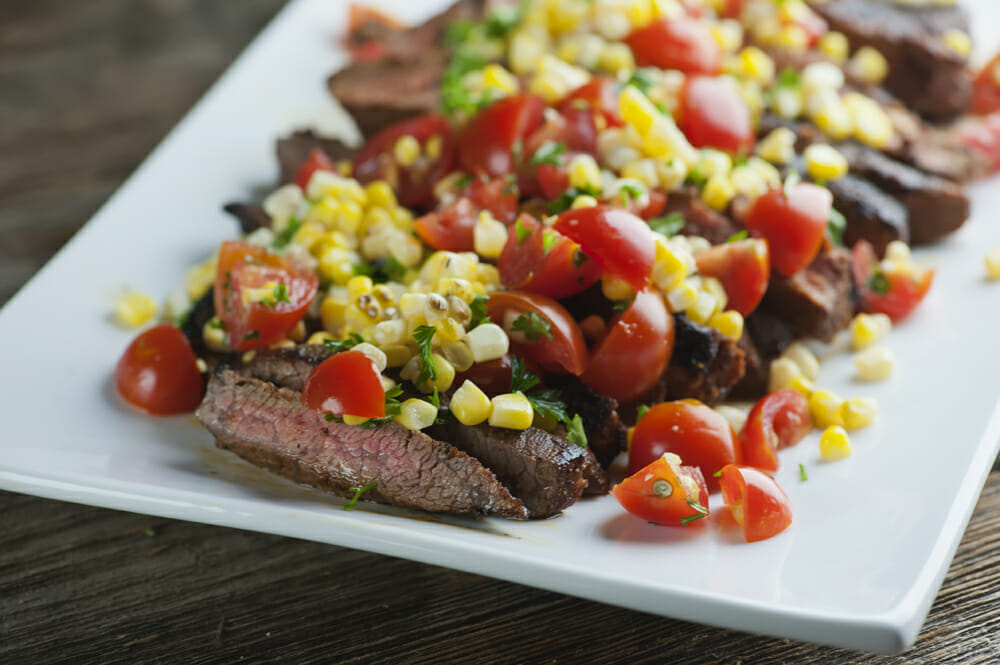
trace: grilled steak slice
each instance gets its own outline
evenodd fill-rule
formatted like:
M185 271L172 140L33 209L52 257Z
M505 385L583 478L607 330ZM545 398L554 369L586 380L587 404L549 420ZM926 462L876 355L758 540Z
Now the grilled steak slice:
M434 438L450 442L453 446L477 459L490 469L507 488L524 503L531 518L542 518L556 515L579 499L588 483L584 476L584 469L589 466L592 470L596 464L585 448L567 443L565 439L533 427L526 430L514 430L494 428L484 424L469 427L454 421L432 427L427 433Z
M972 78L966 59L945 45L941 37L946 30L954 28L969 32L968 15L959 6L905 6L891 0L839 0L835 2L812 2L813 9L827 21L831 29L845 33L853 50L865 45L872 46L884 55L890 66L884 87L910 108L931 120L944 122L955 118L967 111L971 100Z
M667 215L674 213L679 213L683 216L685 224L679 233L707 238L713 245L723 243L741 229L734 222L724 215L712 209L700 199L698 189L694 187L687 187L678 192L670 194L662 214Z
M826 342L831 341L834 335L849 323L854 313L855 293L851 270L851 256L849 251L842 247L823 248L810 265L790 277L773 274L762 304L765 309L769 310L786 323L797 337L814 337Z
M588 438L588 447L602 467L607 468L620 452L626 449L627 429L619 417L617 401L601 395L571 375L547 381L560 389L569 414L579 414Z
M265 211L261 205L253 203L232 202L227 204L223 207L224 211L236 218L239 223L242 233L248 234L260 228L270 227L271 223L270 217Z
M883 255L887 244L894 240L909 241L909 227L907 210L900 202L869 182L853 174L849 174L826 183L834 198L834 208L845 216L846 226L843 237L845 245L852 246L859 240L864 239L872 244L879 256Z
M331 355L324 345L313 344L257 352L245 362L237 360L236 368L240 373L296 391L301 391L311 371L320 363Z
M196 356L204 358L211 354L204 342L203 327L215 316L214 301L214 288L210 287L202 297L194 303L182 325L181 329L191 346Z
M758 399L767 393L769 385L770 362L795 341L795 335L787 324L775 314L763 308L758 307L745 318L744 333L739 343L745 354L745 375L733 389L729 396L738 399Z
M847 159L852 173L867 180L898 200L907 209L910 232L910 238L914 244L930 243L958 229L968 219L970 207L969 199L960 186L945 179L930 175L895 160L871 148L857 144L839 144L839 149Z
M335 138L320 136L309 130L300 130L278 140L275 147L281 170L281 183L288 183L293 182L300 167L314 149L321 149L333 162L353 159L356 149Z
M448 8L419 25L408 28L402 28L377 19L371 19L361 23L347 36L347 45L355 52L374 53L374 58L404 61L417 57L422 53L434 49L440 49L447 26L456 21L463 20L473 20L482 16L488 3L483 0L459 0Z
M247 377L221 365L210 380L205 398L196 415L215 437L218 446L232 451L252 463L290 479L344 496L351 496L354 488L375 484L363 497L408 508L475 516L489 515L520 519L529 516L522 502L516 498L478 461L447 444L387 422L368 429L326 421L321 414L301 404L299 393L258 379Z

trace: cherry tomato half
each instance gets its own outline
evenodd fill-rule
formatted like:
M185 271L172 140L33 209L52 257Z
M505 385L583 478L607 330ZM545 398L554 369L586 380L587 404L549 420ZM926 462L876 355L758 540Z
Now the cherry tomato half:
M532 94L523 94L499 100L476 115L468 122L458 135L459 164L464 171L471 173L484 173L495 176L501 176L515 172L517 165L514 154L518 145L523 146L526 139L542 124L545 103L542 98Z
M954 125L953 134L958 141L980 155L986 162L986 166L992 174L1000 170L1000 112L994 112L983 116L965 118Z
M812 429L812 420L807 399L800 392L790 389L781 389L760 399L751 410L747 420L739 435L742 464L768 471L777 471L779 464L776 453L778 449L796 444Z
M548 370L561 370L578 376L584 372L587 362L587 349L580 329L572 317L561 304L546 296L518 291L505 291L492 294L487 302L487 310L492 321L504 328L512 335L511 346L513 353L535 363ZM510 329L518 318L527 323L538 322L541 326L531 325L532 331L524 335Z
M509 228L508 240L497 262L497 266L503 285L508 288L536 293L553 298L562 298L581 292L597 281L601 274L600 266L583 252L578 245L557 231L544 226L524 213L515 224Z
M758 238L751 238L715 246L698 253L695 258L699 274L718 278L727 294L728 308L735 310L746 316L756 308L765 294L769 282L770 268L768 245L766 240Z
M420 206L429 203L433 197L433 187L443 177L453 169L455 159L454 142L447 120L438 115L428 114L390 125L369 139L355 157L353 173L355 178L363 184L383 179L392 185L401 204L408 207ZM411 163L401 164L396 154L396 142L407 135L415 139L419 147L419 153Z
M974 113L984 115L1000 110L1000 84L997 74L1000 70L1000 53L998 53L981 69L974 79L972 101L972 109Z
M792 520L791 504L787 496L774 479L761 471L751 467L728 465L721 470L720 481L724 502L729 506L735 521L742 526L744 536L747 542L755 542L769 538L779 533L789 526Z
M702 522L708 515L708 489L703 475L697 467L680 465L676 460L661 456L613 487L611 493L628 512L644 520L661 525L682 526Z
M182 332L173 324L160 324L138 335L128 346L118 362L115 373L115 388L126 403L137 410L152 415L172 415L191 412L199 405L205 390L204 380L197 367L196 356Z
M861 296L864 311L871 313L885 313L895 322L907 317L925 297L933 283L934 269L915 269L908 271L883 272L877 267L875 251L868 242L863 240L856 243L852 251L852 268L855 281Z
M688 18L660 19L632 32L625 40L631 49L639 66L653 66L663 69L676 69L688 74L716 75L720 71L722 58L719 46L704 22Z
M648 225L640 217L621 209L606 205L565 211L559 215L553 228L579 244L585 253L595 259L605 273L621 278L637 290L641 290L648 283L655 259L655 239Z
M728 78L699 76L690 78L685 86L679 113L679 126L692 145L699 148L710 147L729 152L745 154L752 149L756 139L750 110L733 83Z
M260 246L242 242L224 242L220 249L214 291L215 311L225 326L228 344L231 349L241 351L266 347L279 341L303 318L318 288L318 280L315 274L290 262Z
M305 192L309 182L316 171L335 171L334 165L325 152L318 148L314 148L310 153L297 172L294 182Z
M782 275L790 276L810 264L821 247L832 209L832 194L828 189L808 183L799 183L792 186L772 189L757 198L750 206L745 218L745 224L752 233L761 235L768 241L771 266Z
M658 291L645 289L638 293L633 301L625 311L611 320L607 328L607 333L594 349L582 380L597 392L610 397L621 403L632 401L656 385L666 369L674 348L674 321Z
M338 416L349 415L368 418L381 418L385 416L385 395L380 372L372 360L360 351L347 350L333 355L315 367L307 378L301 394L301 402L310 408Z
M605 127L621 127L624 123L620 114L618 98L619 92L619 83L612 78L604 76L596 76L582 86L569 93L559 104L557 108L565 117L573 111L590 111L593 123L594 118L593 114L599 114L603 120Z

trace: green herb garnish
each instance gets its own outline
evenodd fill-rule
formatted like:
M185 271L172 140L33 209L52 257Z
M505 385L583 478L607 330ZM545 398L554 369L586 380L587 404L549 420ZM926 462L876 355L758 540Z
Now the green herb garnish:
M804 482L808 481L808 477L806 469L804 465L800 463L799 465L799 471L800 481Z
M846 219L843 214L834 208L831 208L830 216L827 227L827 232L833 242L838 245L843 245L843 236L846 229Z
M654 218L649 221L649 225L651 229L667 237L675 235L681 231L685 224L684 214L679 211L675 211L665 216Z
M588 195L598 197L601 193L600 189L589 185L583 188L577 188L573 187L566 190L556 199L550 203L550 213L557 214L566 210L570 209L574 200L579 196L584 195Z
M258 330L253 330L243 335L243 340L260 340L260 334Z
M351 510L355 508L361 496L365 493L376 488L376 482L373 481L361 487L351 487L350 490L354 492L353 496L343 508L345 510Z
M287 284L279 283L274 286L271 294L260 301L260 304L266 307L274 308L280 302L290 303L290 301Z
M645 94L647 94L654 83L652 76L649 70L645 69L636 69L628 79L625 85L632 85Z
M527 228L527 226L523 223L522 218L519 217L515 222L515 230L518 244L521 244L527 237L531 233L531 229Z
M692 522L702 519L708 516L708 510L697 501L688 497L686 500L687 504L697 511L695 515L691 515L680 519L681 526L686 526Z
M888 278L880 268L875 268L870 278L867 280L866 285L869 289L881 295L887 294L891 288L891 284Z
M532 165L536 165L547 164L555 166L559 166L561 162L560 157L566 152L566 145L561 142L547 141L534 153L529 162Z
M579 414L575 414L566 424L567 428L567 434L566 438L568 442L583 447L587 447L588 441L583 425L582 420Z
M416 340L421 361L421 368L417 380L417 385L428 381L435 381L437 376L436 371L435 362L432 356L432 340L436 332L436 327L425 325L421 325L416 328L412 336Z
M528 312L517 317L513 322L510 330L520 332L530 341L534 341L543 336L550 340L554 339L551 323L545 318L535 312Z
M559 237L553 231L546 229L543 233L542 237L543 239L543 256L548 254L550 250L554 247Z
M517 356L512 356L511 361L511 367L512 375L510 392L514 393L519 392L526 392L538 384L540 380L536 374L526 369L523 360Z
M640 197L645 193L645 189L640 186L627 183L620 186L619 192L623 206L627 206L630 200Z
M302 224L302 220L292 216L282 231L276 234L270 245L271 250L280 250L285 248L291 241Z
M649 406L645 404L641 404L637 409L636 422L637 422L650 410Z
M482 295L475 295L472 302L469 305L471 316L469 327L470 330L484 323L490 321L486 303L490 297Z
M334 354L350 349L359 344L363 343L364 340L359 333L351 333L348 337L342 340L327 339L323 343L327 350Z

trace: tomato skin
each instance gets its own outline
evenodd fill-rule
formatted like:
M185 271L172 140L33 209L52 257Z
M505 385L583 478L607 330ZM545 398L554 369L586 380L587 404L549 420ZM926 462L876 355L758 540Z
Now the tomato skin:
M583 291L600 278L601 268L596 262L583 254L578 245L553 229L549 229L536 221L529 215L523 213L517 225L510 227L507 242L497 262L497 266L502 282L506 288L526 291L554 298L563 298ZM518 226L527 232L523 239L518 237ZM551 245L545 250L546 241Z
M704 522L708 514L708 489L703 475L698 467L679 465L675 467L661 456L613 487L611 493L628 512L646 521L665 526L687 526ZM661 480L666 481L672 487L669 496L660 496L653 489L654 483ZM697 496L690 496L679 476L688 476L688 484L693 483L698 487ZM689 500L698 504L704 510L699 510L690 504Z
M537 294L518 291L505 291L492 294L486 304L488 313L493 322L505 328L505 316L508 311L523 313L534 312L550 323L553 339L542 336L535 340L517 341L511 340L512 352L548 370L563 371L578 376L584 372L587 362L587 348L580 328L563 306L551 298Z
M1000 170L1000 112L994 112L983 116L967 118L959 122L953 130L956 138L959 142L983 156L987 162L988 169L992 174Z
M1000 52L984 66L976 76L973 83L972 108L974 113L982 115L989 114L1000 109L1000 85L998 85L993 73L1000 64Z
M360 351L347 350L333 355L315 367L306 380L301 395L301 402L310 408L338 416L349 415L368 418L381 418L385 416L385 395L380 373L373 361Z
M165 323L153 327L138 335L128 346L117 363L115 374L116 391L129 406L143 413L160 416L173 415L191 412L199 405L205 391L204 379L197 367L196 356L184 335L175 325Z
M744 220L747 227L754 235L761 235L768 241L771 267L782 275L790 276L809 265L821 247L832 209L832 195L828 189L808 183L799 183L789 187L772 189L757 198L750 206Z
M455 161L455 144L449 124L445 118L434 114L426 114L397 123L383 129L368 140L354 158L353 176L364 184L377 180L386 180L392 184L400 204L409 207L417 207L430 203L433 198L433 186L448 173L452 171ZM405 135L413 136L423 147L432 137L439 136L441 143L439 156L427 162L423 156L413 167L402 167L393 156L393 149L397 140Z
M885 293L879 293L869 285L876 266L876 256L872 247L868 242L863 240L856 243L852 251L852 267L855 281L862 299L864 311L870 313L885 313L896 323L908 316L922 301L930 289L935 274L933 269L915 270L911 273L893 272L884 275L888 282L888 287Z
M523 94L499 100L472 118L458 134L459 164L464 171L471 173L484 173L494 176L502 176L516 171L514 151L515 144L526 139L542 124L545 102L541 97L531 94Z
M302 319L318 289L318 279L313 272L299 267L257 245L241 242L225 242L220 246L214 293L214 302L217 315L225 325L228 346L233 350L242 351L262 348L280 341ZM243 289L259 289L270 283L285 285L287 300L268 305L258 301L243 302Z
M674 321L659 293L652 289L645 289L638 293L629 307L609 322L606 335L595 347L582 380L597 392L611 397L621 403L632 401L656 385L665 371L674 348Z
M716 75L720 72L722 59L719 46L703 22L689 18L660 19L632 32L625 40L631 49L639 66L654 66L663 69L676 69L688 74Z
M594 114L599 114L607 127L620 127L624 125L619 109L618 98L619 83L611 78L604 76L595 76L585 84L569 93L559 104L557 108L564 117L569 117L573 111L589 111L592 126L594 122Z
M718 489L718 481L713 474L728 464L739 463L739 449L736 434L724 417L706 405L695 400L681 400L658 404L645 413L635 426L632 442L629 450L628 473L633 474L647 464L667 452L675 453L686 463L700 468L712 492Z
M742 464L768 471L776 471L779 465L776 453L778 449L796 444L812 429L812 420L807 399L800 393L791 389L782 389L760 399L751 410L747 420L739 435Z
M786 494L772 477L752 467L728 465L721 470L720 483L724 502L730 506L735 521L742 526L744 537L747 542L754 542L766 539L778 534L790 525L792 520L791 504Z
M649 281L655 258L655 239L649 227L641 218L624 210L608 206L597 206L565 211L559 215L553 228L578 243L586 254L596 260L605 273L621 278L637 290L641 290Z
M750 238L738 241L715 246L698 253L695 258L699 273L703 275L718 278L727 294L728 308L735 310L746 316L759 305L767 289L770 273L770 260L767 240L757 238Z
M457 252L474 250L474 229L479 210L469 198L461 197L441 210L428 213L414 220L414 229L423 242L435 249Z
M336 168L325 152L318 148L314 148L299 168L293 183L299 186L305 193L309 182L316 171L334 171Z
M680 109L679 126L692 145L699 148L710 147L733 153L745 154L751 151L756 140L750 109L733 84L724 78L698 76L690 78L685 86Z

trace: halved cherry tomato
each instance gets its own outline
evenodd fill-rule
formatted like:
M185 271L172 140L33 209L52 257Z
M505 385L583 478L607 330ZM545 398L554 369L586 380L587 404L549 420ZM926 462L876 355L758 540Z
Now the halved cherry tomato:
M474 250L474 229L480 210L469 198L460 197L441 210L428 213L414 220L414 230L425 243L435 249L457 252Z
M639 66L654 66L663 69L672 69L679 70L687 74L699 74L714 75L720 72L722 59L719 46L704 22L689 18L660 19L632 32L625 40L631 49Z
M522 214L519 220L510 228L507 242L497 262L501 280L505 287L539 294L553 298L562 298L581 292L597 281L601 274L601 267L583 252L577 244L557 231L544 226L533 219L530 215Z
M832 209L832 195L828 189L808 183L799 183L795 185L772 189L757 198L751 205L745 217L745 224L752 233L761 235L768 240L772 268L783 275L790 276L808 265L815 257L821 247Z
M355 157L353 175L360 182L367 183L377 180L384 180L392 184L400 204L409 207L425 205L432 200L434 184L453 169L455 158L454 140L447 120L435 114L427 114L391 125L380 131L367 141ZM420 146L420 153L412 164L403 166L395 155L395 147L398 140L405 136L410 136L416 139Z
M996 75L1000 70L1000 53L998 53L981 69L974 79L972 101L972 109L974 113L984 115L1000 110L1000 78Z
M360 351L347 350L333 355L315 367L307 378L301 394L301 402L310 408L338 416L349 415L367 418L385 418L385 394L379 370L372 360Z
M708 515L708 490L703 474L697 467L680 465L673 460L661 456L613 487L611 493L628 512L644 520L661 525L684 526L703 521Z
M810 431L812 424L808 401L800 392L790 389L782 389L767 395L758 401L751 410L747 420L739 435L742 463L762 470L776 471L779 465L776 453L778 449L796 444Z
M713 475L725 465L739 462L739 452L736 435L726 419L713 409L696 400L682 400L671 402L664 402L653 407L640 418L635 427L632 442L629 449L628 473L632 474L666 452L676 453L684 462L701 468L711 491L718 489L718 481Z
M710 147L729 152L746 154L752 149L755 141L755 133L750 109L732 82L726 78L697 76L689 78L685 86L679 113L679 126L692 145L699 148Z
M118 362L115 373L115 388L126 403L137 410L152 415L172 415L191 412L199 405L205 390L204 380L197 366L195 354L182 332L173 324L160 324L140 334L128 346Z
M959 142L975 151L984 157L990 172L1000 171L1000 112L994 112L987 115L962 119L954 127L953 134Z
M225 325L228 346L234 350L242 351L266 347L279 341L303 318L318 288L318 280L315 274L290 262L260 246L242 242L224 242L220 249L214 291L215 312Z
M534 314L542 319L547 332L534 333L524 340L511 339L511 347L514 354L531 361L548 370L561 370L578 376L586 370L587 356L586 345L579 327L564 307L554 300L545 296L518 291L505 291L492 294L487 302L487 310L492 321L511 332L512 322L522 316L527 320Z
M519 145L523 148L525 140L542 124L545 103L542 98L532 94L523 94L499 100L476 115L468 122L458 135L459 164L463 170L472 173L485 173L495 176L502 176L516 171L515 153Z
M557 108L564 116L568 116L571 111L578 111L585 110L590 112L592 118L595 113L601 116L606 127L620 127L624 124L620 114L618 99L619 85L614 79L604 76L595 76L585 84L569 93L559 104Z
M640 218L624 210L608 206L597 206L565 211L558 216L553 228L578 243L586 254L594 258L606 273L621 278L638 291L648 283L655 259L655 240L649 226Z
M609 322L606 334L594 349L582 380L596 391L623 403L636 399L657 384L666 369L674 347L674 321L658 291L646 289L638 293L627 309Z
M863 240L856 243L852 251L853 270L855 282L861 296L864 311L871 313L885 313L895 322L907 317L925 297L933 283L934 269L914 269L910 271L883 272L877 265L876 256L872 247L868 242Z
M699 274L718 278L727 294L728 306L746 316L756 308L766 291L769 280L770 268L768 245L766 239L752 238L715 246L698 253L695 258Z
M299 168L294 181L303 191L305 191L312 176L316 171L335 171L334 165L325 152L318 148L314 148L310 153L307 158Z
M721 470L720 481L724 502L729 506L735 521L742 526L744 536L747 542L755 542L769 538L779 533L789 526L792 520L791 504L787 496L774 479L763 472L751 467L728 465Z

